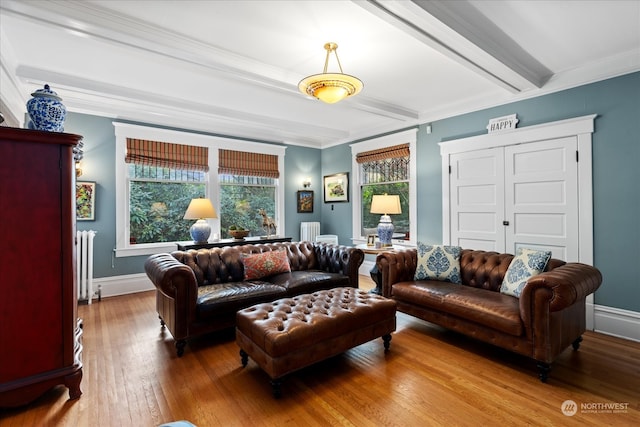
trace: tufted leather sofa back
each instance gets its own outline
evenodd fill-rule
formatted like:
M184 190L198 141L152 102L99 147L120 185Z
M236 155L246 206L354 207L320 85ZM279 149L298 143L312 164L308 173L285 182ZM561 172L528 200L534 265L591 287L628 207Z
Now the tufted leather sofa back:
M265 244L251 244L239 246L182 251L175 251L170 254L179 261L192 269L195 275L198 286L231 282L244 281L244 265L242 261L242 254L259 253L277 250L282 250L286 251L292 271L322 270L352 276L357 274L357 269L362 262L363 256L360 251L347 250L345 246L337 246L306 241L300 242L281 242ZM355 260L348 261L355 256L360 258ZM347 268L356 269L348 272Z
M494 252L463 249L461 253L460 261L462 284L473 287L491 290L499 292L503 279L514 256L515 255ZM557 259L551 259L548 263L545 272L565 264L565 262Z

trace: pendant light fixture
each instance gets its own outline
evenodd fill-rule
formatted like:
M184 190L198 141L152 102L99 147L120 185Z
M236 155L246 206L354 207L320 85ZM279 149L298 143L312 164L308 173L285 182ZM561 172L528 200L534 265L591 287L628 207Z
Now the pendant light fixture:
M298 86L300 91L304 94L317 98L326 103L332 104L359 93L363 87L362 81L355 77L350 75L344 74L337 54L337 43L330 42L323 45L327 52L323 73L309 76L301 80ZM329 58L332 53L334 54L341 73L327 73Z

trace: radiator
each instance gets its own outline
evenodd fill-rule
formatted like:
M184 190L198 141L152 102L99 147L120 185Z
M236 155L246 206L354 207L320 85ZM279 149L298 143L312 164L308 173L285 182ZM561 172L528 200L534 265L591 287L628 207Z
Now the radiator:
M77 231L76 256L76 274L78 290L78 301L87 301L88 304L91 304L94 294L93 285L93 242L96 232L92 230L87 231Z
M316 236L320 233L320 222L301 222L300 237L300 241L315 241Z

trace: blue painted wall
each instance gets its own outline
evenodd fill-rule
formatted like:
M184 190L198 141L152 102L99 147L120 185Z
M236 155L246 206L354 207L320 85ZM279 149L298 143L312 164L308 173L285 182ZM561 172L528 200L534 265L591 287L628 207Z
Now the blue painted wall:
M640 72L623 76L563 91L433 122L431 134L427 134L424 124L418 131L417 150L418 240L433 243L442 243L442 186L439 142L486 133L486 125L491 118L517 113L519 119L518 128L597 113L593 137L594 241L594 265L601 270L604 278L603 285L595 294L595 303L602 305L640 312L640 280L635 270L628 267L640 264ZM338 227L340 219L325 215L321 218L327 228ZM323 150L323 166L325 154L334 152L338 155L345 155L339 147Z
M288 146L286 150L285 159L285 173L286 177L285 186L285 231L284 235L292 237L295 241L300 239L300 222L321 221L322 212L320 208L322 200L321 171L321 159L320 150L296 146ZM314 191L314 204L312 213L297 213L297 190ZM305 190L301 183L307 177L311 178L311 186Z
M345 172L349 173L348 202L330 203L324 203L323 192L321 188L319 196L321 200L321 234L335 234L339 236L339 244L344 245L351 245L352 229L352 215L353 181L353 176L351 172L351 164L352 160L350 144L344 144L330 148L323 149L321 153L322 161L322 176Z
M442 241L442 198L439 142L469 136L486 133L485 127L490 118L517 113L520 127L598 113L593 141L594 234L594 264L603 272L604 284L594 297L597 304L640 312L640 280L632 267L640 263L640 142L640 72L551 94L432 122L432 134L426 134L425 125L420 126L417 143L418 240L436 243ZM287 147L285 158L285 235L299 238L299 223L303 221L320 221L322 233L338 234L341 244L351 244L352 229L353 172L351 168L351 151L349 143L321 150L292 146ZM143 272L142 263L146 257L112 258L115 241L115 184L114 165L115 141L112 119L70 113L65 124L65 131L83 135L85 144L84 175L79 179L97 182L96 222L78 222L78 229L93 229L99 231L95 243L95 277L104 277ZM350 172L349 203L323 203L322 176L340 172ZM297 213L295 193L302 188L302 179L311 176L315 200L313 213Z

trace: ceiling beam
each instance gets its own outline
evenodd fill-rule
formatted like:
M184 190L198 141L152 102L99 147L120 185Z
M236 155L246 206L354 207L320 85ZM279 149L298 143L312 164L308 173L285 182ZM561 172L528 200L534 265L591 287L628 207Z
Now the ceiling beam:
M364 2L354 2L372 13L453 60L512 93L518 93L542 86L550 77L552 73L528 54L469 3L462 0L442 2L420 0L406 1L368 0Z

